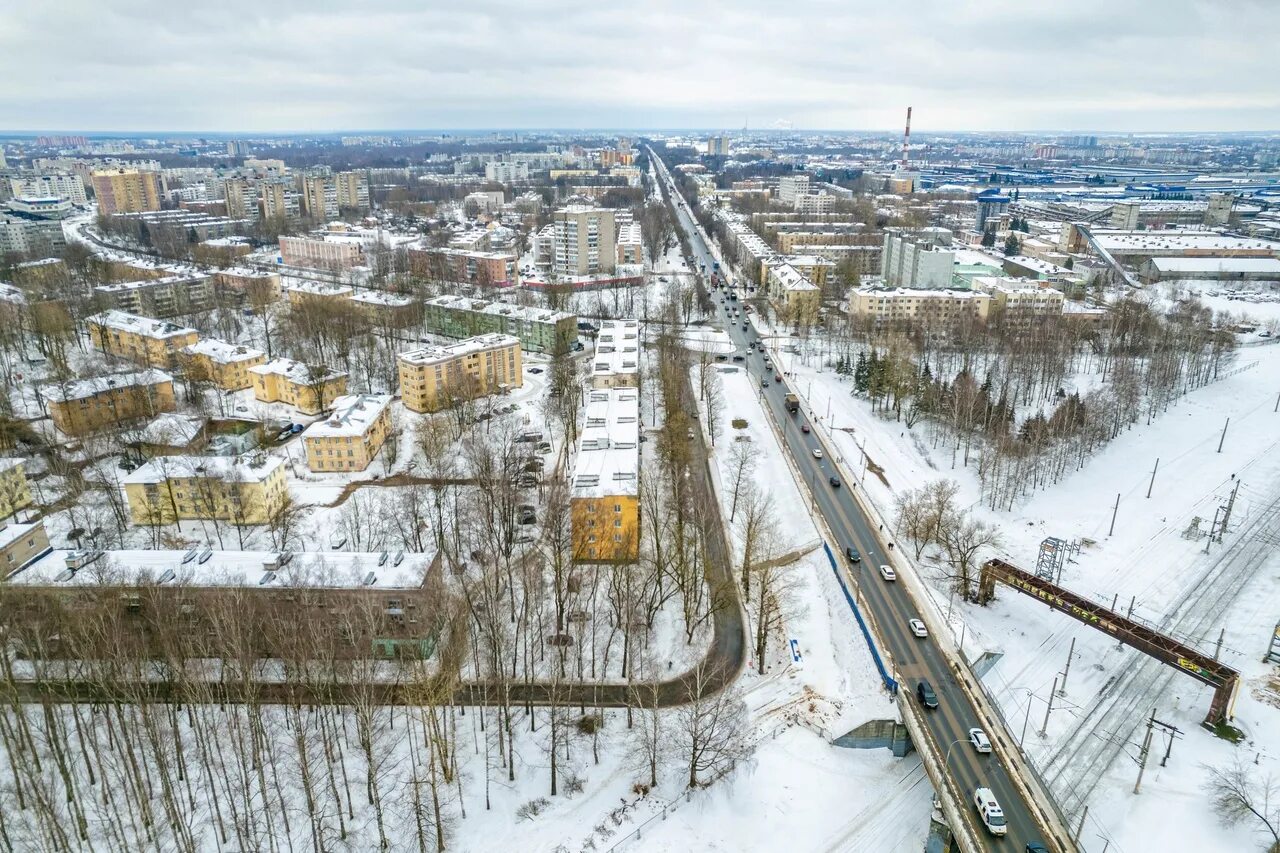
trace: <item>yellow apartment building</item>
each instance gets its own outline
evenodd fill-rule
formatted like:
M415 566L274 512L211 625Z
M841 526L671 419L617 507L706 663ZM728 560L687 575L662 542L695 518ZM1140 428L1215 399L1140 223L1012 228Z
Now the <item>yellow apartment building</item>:
M264 524L282 508L288 497L283 459L267 456L258 461L232 457L159 456L124 477L123 484L133 523L137 525L168 524L183 520L223 520L235 524Z
M227 343L216 339L206 338L181 349L181 359L184 370L192 379L210 381L225 392L249 388L254 384L249 369L265 363L265 353L254 348Z
M523 382L522 355L519 339L510 335L494 333L477 336L447 346L428 346L402 353L397 357L402 399L406 407L416 412L433 412L448 407L453 400L474 398L521 387Z
M176 409L172 377L162 371L150 369L134 373L109 375L65 382L49 383L42 388L53 424L66 435L79 436L142 418L151 418L160 413Z
M367 468L386 441L392 425L390 407L392 399L390 395L362 395L343 396L334 400L332 413L324 420L311 424L302 435L309 469L314 472L361 471Z
M22 460L8 457L0 457L0 519L7 519L20 509L30 505L33 501Z
M178 363L178 352L200 340L198 331L161 320L157 320L113 309L88 317L86 322L92 346L104 354L125 358L145 367L174 368Z
M0 580L7 577L52 551L42 520L33 523L23 524L12 523L0 525Z
M584 423L575 453L570 499L571 531L575 561L593 563L629 563L638 560L640 532L639 506L639 391L633 387L589 390Z
M329 408L337 398L346 393L348 373L329 370L326 366L310 365L285 358L278 358L248 369L257 401L269 403L282 402L295 407L304 414L317 414Z
M96 171L91 174L91 182L97 199L99 213L103 215L121 213L161 210L161 200L160 173L156 172L120 168Z

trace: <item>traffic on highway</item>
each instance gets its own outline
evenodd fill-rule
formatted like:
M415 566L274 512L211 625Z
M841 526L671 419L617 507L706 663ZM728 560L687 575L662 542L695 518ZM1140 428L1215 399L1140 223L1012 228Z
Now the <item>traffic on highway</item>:
M946 654L934 639L905 584L899 582L889 552L893 550L892 534L864 514L855 495L861 485L853 474L859 466L841 458L837 449L822 440L790 385L789 355L770 347L770 340L758 335L745 302L754 292L718 273L711 293L716 319L735 344L733 359L757 377L763 407L769 411L798 474L814 498L814 508L829 532L832 552L842 558L843 568L891 663L900 687L918 705L940 763L954 781L975 837L991 850L1047 851L1030 809L992 746L971 700L956 681L957 674ZM678 221L694 253L691 268L719 272L719 267L661 163L657 165L677 205Z

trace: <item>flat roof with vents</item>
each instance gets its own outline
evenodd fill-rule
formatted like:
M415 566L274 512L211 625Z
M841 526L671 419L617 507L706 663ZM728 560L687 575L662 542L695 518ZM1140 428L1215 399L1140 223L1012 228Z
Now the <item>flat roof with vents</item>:
M593 389L588 395L583 428L576 449L572 487L572 498L606 498L610 496L638 496L639 474L639 394L635 388Z

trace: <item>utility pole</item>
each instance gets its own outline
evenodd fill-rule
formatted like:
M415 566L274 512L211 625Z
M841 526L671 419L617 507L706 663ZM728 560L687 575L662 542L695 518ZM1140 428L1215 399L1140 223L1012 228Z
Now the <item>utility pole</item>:
M1121 495L1118 493L1113 511L1113 515L1108 536L1109 538L1114 532L1114 528L1118 511L1118 504L1119 504Z
M1220 506L1215 509L1215 516L1210 529L1206 542L1204 553L1209 554L1209 545L1213 542L1215 532L1218 527L1218 520L1222 507Z
M1227 528L1238 489L1241 481L1237 478L1231 494L1225 507L1222 519L1221 524L1218 530L1218 541L1221 545L1223 535Z
M1214 655L1213 656L1214 660L1218 661L1225 634L1225 626L1220 630L1220 634L1216 643Z
M1273 412L1280 412L1280 393L1278 393L1275 408L1273 408Z
M1154 714L1155 710L1154 707L1148 722L1147 730L1141 750L1139 762L1139 774L1134 789L1134 795L1139 793L1152 738L1152 733L1154 722Z
M1219 453L1221 453L1227 430L1229 423L1230 419L1228 416L1224 425L1217 451Z
M1150 499L1156 473L1157 472L1160 459L1157 458L1152 472L1148 490L1145 498Z
M1066 685L1070 667L1074 653L1075 637L1072 637L1071 643L1066 665L1063 673L1061 686L1059 689L1059 695L1065 694Z
M1078 844L1088 812L1089 808L1086 803L1073 838L1073 843Z
M1047 732L1047 726L1053 706L1053 698L1057 690L1058 679L1055 674L1055 680L1053 688L1050 692L1044 720L1041 731L1039 733L1040 737L1045 737Z

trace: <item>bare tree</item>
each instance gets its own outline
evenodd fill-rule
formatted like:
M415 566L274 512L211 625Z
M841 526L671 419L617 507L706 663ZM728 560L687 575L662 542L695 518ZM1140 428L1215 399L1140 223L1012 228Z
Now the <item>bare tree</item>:
M1259 778L1255 769L1243 763L1237 756L1232 765L1224 769L1210 767L1207 786L1212 808L1225 823L1232 825L1247 821L1255 823L1257 831L1269 835L1271 840L1265 848L1272 853L1280 849L1280 790L1274 777L1268 774Z
M688 701L676 710L673 725L676 749L687 769L687 785L691 788L713 781L731 771L739 761L747 760L753 754L753 746L746 737L748 727L747 708L735 684L718 691L711 690L720 673L712 668L716 665L703 660L683 679Z

